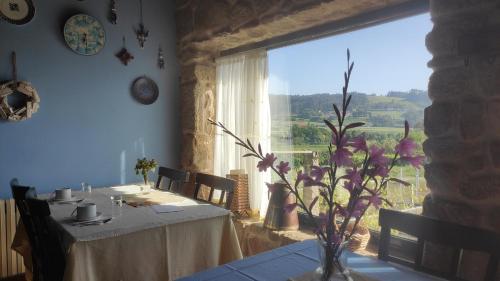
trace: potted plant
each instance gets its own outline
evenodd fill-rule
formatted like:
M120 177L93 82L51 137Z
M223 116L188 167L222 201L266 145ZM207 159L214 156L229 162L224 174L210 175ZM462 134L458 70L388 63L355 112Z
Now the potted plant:
M409 183L390 176L390 172L395 165L411 165L418 169L422 164L424 157L416 154L416 144L409 136L409 124L405 121L404 134L395 147L393 155L387 155L383 149L375 145L369 145L364 135L349 137L346 133L350 130L365 125L361 122L357 122L346 124L346 117L351 100L351 96L348 92L349 83L354 65L350 60L350 53L347 49L347 70L344 74L344 84L342 94L342 101L340 105L333 104L337 121L332 123L328 120L323 120L332 133L331 141L328 145L330 159L327 166L313 166L310 173L298 172L295 182L291 183L286 175L290 170L289 162L279 161L272 152L263 152L259 143L257 147L248 140L244 140L235 135L221 123L210 120L211 124L221 128L223 132L235 138L237 144L249 151L242 157L255 157L260 160L257 165L260 171L266 171L270 169L279 176L280 185L284 184L287 191L295 196L296 202L286 205L284 210L291 211L298 207L302 209L316 225L315 232L319 241L321 265L317 271L322 281L331 280L338 277L348 280L352 280L346 267L341 258L342 253L350 238L354 234L361 219L371 205L378 209L384 201L391 206L391 204L383 195L388 183L394 181L409 187ZM315 197L309 204L305 203L298 188L310 188L314 186L320 189L319 196ZM327 205L326 210L317 217L313 215L311 210L320 199ZM341 189L348 190L349 196L347 202L343 203L336 199L336 193ZM268 183L268 187L272 193L276 183ZM356 154L363 161L353 161ZM353 227L348 227L351 221Z
M144 159L137 159L137 162L135 168L136 175L137 175L141 174L143 178L145 186L146 185L148 185L148 173L154 171L158 165L155 159L148 160L147 158L142 158Z

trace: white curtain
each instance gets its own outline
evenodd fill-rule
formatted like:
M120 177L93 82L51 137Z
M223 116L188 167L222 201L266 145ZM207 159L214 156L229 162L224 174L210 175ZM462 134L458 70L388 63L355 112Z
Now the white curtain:
M271 122L268 89L268 62L266 50L221 58L217 60L216 81L216 120L223 123L230 130L243 139L248 139L256 145L260 142L264 154L271 151ZM214 174L224 177L231 169L244 169L249 177L249 185L250 207L254 210L259 210L262 217L266 213L268 202L266 182L271 182L270 170L260 173L256 167L258 159L251 157L241 157L248 151L235 144L235 140L218 129L216 133L214 164Z

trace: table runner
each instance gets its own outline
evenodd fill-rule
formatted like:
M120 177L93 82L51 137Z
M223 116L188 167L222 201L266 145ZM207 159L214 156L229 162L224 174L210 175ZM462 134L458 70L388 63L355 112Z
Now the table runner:
M63 234L64 243L67 249L67 263L64 281L83 281L116 280L128 281L147 280L170 280L238 259L242 257L230 212L211 205L198 202L169 192L151 191L150 196L157 193L158 197L168 198L168 202L182 207L183 211L158 214L149 207L135 207L123 205L121 216L104 225L81 227L71 225L69 215L74 209L76 205L51 205L52 216ZM140 188L136 186L122 186L114 188L94 189L88 201L95 202L105 217L111 215L112 206L110 196L140 192ZM18 245L13 245L14 249L21 250L19 243L28 243L26 239L16 239ZM74 192L77 197L85 194Z

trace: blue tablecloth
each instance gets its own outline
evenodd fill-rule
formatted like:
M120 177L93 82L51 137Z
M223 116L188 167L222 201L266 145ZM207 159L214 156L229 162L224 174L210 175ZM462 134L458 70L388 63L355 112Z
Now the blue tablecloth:
M313 270L319 266L318 251L315 240L309 240L282 247L250 257L245 259L239 260L180 279L177 281L235 281L239 280L246 281L285 281L291 277L296 277ZM443 280L407 268L395 265L369 257L362 256L349 252L347 257L349 267L358 272L377 280L392 281L430 281Z

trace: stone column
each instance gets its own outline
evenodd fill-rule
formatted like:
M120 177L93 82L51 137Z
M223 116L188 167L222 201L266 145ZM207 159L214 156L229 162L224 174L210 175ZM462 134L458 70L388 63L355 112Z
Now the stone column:
M215 119L215 64L212 57L208 56L201 60L191 61L185 62L181 67L181 104L182 150L181 167L189 171L213 172L213 141L215 130L213 126L209 124L208 119Z
M318 152L310 152L312 153L304 154L304 172L308 174L311 172L311 168L314 164L314 166L319 166L319 156ZM303 193L303 198L304 202L308 205L313 201L315 197L319 196L319 187L317 186L312 186L314 187L310 187L304 188ZM313 208L312 210L311 210L314 215L319 215L320 211L319 204L318 202Z
M424 150L431 162L425 167L427 184L431 192L424 202L424 214L466 225L489 229L500 233L500 8L498 0L431 0L431 12L434 28L427 38L427 46L434 57L428 64L434 70L429 82L429 94L433 104L425 110L425 129L428 139L424 145ZM474 273L484 267L480 259L466 265L464 273L465 279L475 280ZM464 257L465 263L471 258Z
M185 57L193 58L181 60L181 77L180 81L181 97L181 126L182 130L181 157L181 168L191 172L198 172L213 173L213 161L215 128L208 121L209 118L215 120L215 66L214 57L211 53L189 48L183 48L181 54ZM193 194L194 190L194 177L190 177L190 182L184 186L183 191L187 194ZM206 192L202 190L203 197Z

